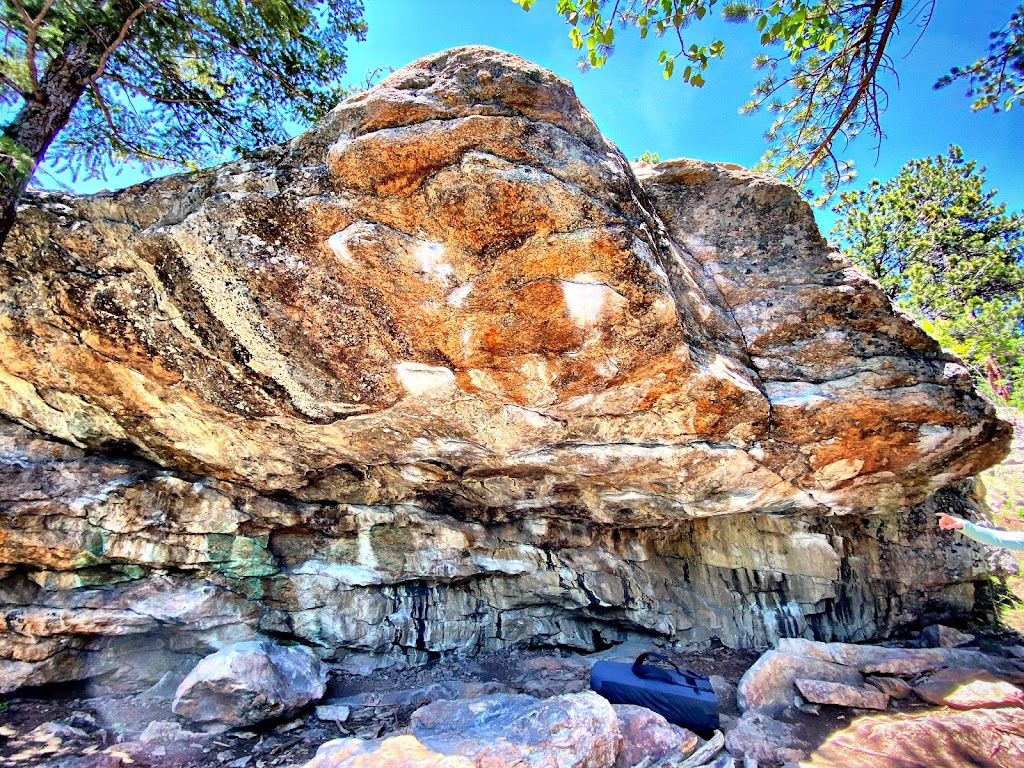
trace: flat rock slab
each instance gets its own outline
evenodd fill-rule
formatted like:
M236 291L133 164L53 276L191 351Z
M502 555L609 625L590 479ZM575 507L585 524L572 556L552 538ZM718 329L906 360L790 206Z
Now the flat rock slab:
M832 662L854 668L865 674L886 675L908 677L954 666L984 669L1012 682L1024 681L1024 665L1019 661L994 657L979 651L951 648L912 649L842 643L826 643L797 638L784 638L779 641L777 650L790 655Z
M962 710L967 709L1011 707L1024 707L1024 691L984 670L956 668L948 668L935 673L924 681L914 686L914 692L922 699L930 703Z
M855 668L815 658L795 656L778 651L768 651L743 675L738 688L738 704L741 711L756 710L772 714L796 705L794 682L797 678L810 679L841 683L859 688L863 686L863 677Z
M445 681L413 689L367 692L328 701L323 706L343 707L349 708L351 718L357 720L370 716L384 708L394 709L396 713L408 715L417 709L439 699L468 699L503 692L500 684L492 682L475 682Z
M803 697L813 703L855 708L883 710L887 709L889 702L889 696L875 688L861 688L839 683L832 683L818 680L802 679L797 678L794 682Z
M913 687L905 681L897 677L881 676L867 676L866 682L891 698L900 699L904 699L914 695Z
M1013 708L1000 709L981 709L964 712L944 710L913 715L873 715L860 718L844 730L832 736L814 752L808 762L800 764L809 768L979 768L1020 768L1024 763L1024 710Z

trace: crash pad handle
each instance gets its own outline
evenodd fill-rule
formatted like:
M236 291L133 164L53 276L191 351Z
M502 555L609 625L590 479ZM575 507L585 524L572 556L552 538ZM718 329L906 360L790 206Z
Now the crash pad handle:
M669 665L686 680L687 685L697 689L697 675L689 670L680 669L677 665L664 655L654 652L643 652L637 657L632 666L632 673L638 677L645 679L653 679L672 684L679 685L678 681L666 670L660 667L652 665L645 665L644 662L650 660Z

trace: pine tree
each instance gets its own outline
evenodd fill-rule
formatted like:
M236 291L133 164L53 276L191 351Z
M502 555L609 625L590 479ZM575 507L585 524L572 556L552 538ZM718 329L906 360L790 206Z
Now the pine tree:
M985 189L984 168L964 158L960 147L951 146L946 155L908 161L893 179L884 183L874 180L861 190L843 192L833 210L839 217L832 231L845 254L880 284L894 302L916 318L941 344L959 354L980 382L1003 400L1024 401L1024 214L1006 212L1006 205L995 202L996 190Z

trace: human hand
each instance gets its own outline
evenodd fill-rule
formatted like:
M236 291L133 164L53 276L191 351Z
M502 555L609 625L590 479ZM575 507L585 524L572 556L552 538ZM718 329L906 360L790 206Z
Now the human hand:
M944 513L936 513L939 527L943 530L960 529L964 527L964 522L963 520Z

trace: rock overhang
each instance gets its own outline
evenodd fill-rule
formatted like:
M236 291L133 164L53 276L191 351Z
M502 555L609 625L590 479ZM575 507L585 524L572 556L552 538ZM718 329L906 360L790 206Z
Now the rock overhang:
M936 474L954 482L1001 457L1009 433L950 358L824 243L805 204L785 185L734 167L679 160L634 170L600 133L567 82L510 54L474 45L424 58L338 106L310 134L331 139L325 155L291 167L272 152L199 175L149 183L141 196L191 199L190 212L143 227L98 220L108 207L129 208L139 191L26 206L24 228L9 248L2 412L20 422L91 449L119 441L158 462L272 491L306 493L350 467L399 466L396 497L457 498L460 507L573 503L606 523L624 505L664 511L659 517L792 510L868 511L922 500Z
M556 644L581 650L641 632L681 642L762 645L784 635L859 640L884 634L938 605L965 611L973 600L973 581L985 573L978 552L942 547L923 511L970 503L954 485L1005 455L1010 434L963 370L820 237L809 207L784 183L725 164L678 160L634 168L600 133L566 82L513 55L481 47L447 50L401 69L367 92L341 104L311 131L252 158L95 197L45 196L29 198L0 259L0 414L34 431L0 423L7 486L0 529L0 598L29 624L8 623L17 641L0 641L13 678L33 683L90 676L64 644L118 651L109 627L128 616L138 634L160 630L175 649L262 633L290 636L335 660L346 653L431 653ZM15 627L43 622L53 637L35 645ZM114 613L81 612L90 599Z

